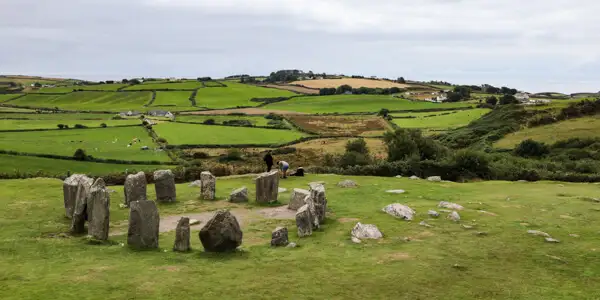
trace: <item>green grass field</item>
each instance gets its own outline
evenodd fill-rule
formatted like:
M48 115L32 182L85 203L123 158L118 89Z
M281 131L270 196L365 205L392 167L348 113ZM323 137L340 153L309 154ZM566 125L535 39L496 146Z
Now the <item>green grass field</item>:
M93 85L75 86L74 88L78 89L87 90L95 90L112 91L116 91L121 88L128 86L128 84L114 83L116 84L103 84Z
M44 120L64 120L62 121L71 120L111 120L116 114L87 113L4 113L0 113L0 119L10 118L15 119L21 119ZM24 111L30 111L29 109Z
M478 119L490 111L489 109L472 109L470 110L448 112L439 112L415 113L393 114L394 118L393 122L397 125L403 128L443 129L449 129L468 125L472 121ZM407 117L409 116L413 116L417 118L398 118L401 117ZM436 116L429 117L434 114Z
M416 101L410 101L389 96L379 95L334 95L332 96L318 96L300 97L281 102L266 105L264 108L269 109L310 113L340 113L363 112L378 112L381 108L386 108L390 110L409 110L438 109L464 107L470 106L470 104L464 103L436 103Z
M109 127L127 125L137 125L141 124L140 120L130 119L132 120L60 120L24 120L4 119L0 119L0 130L13 130L36 129L58 129L57 124L64 124L72 128L77 124L83 125L92 128L101 128L100 124L105 124Z
M4 102L17 97L21 95L19 94L0 94L0 103L3 102ZM1 110L1 106L0 108Z
M189 99L192 93L191 91L171 91L167 92L163 91L159 91L155 100L151 107L161 107L164 109L173 111L182 110L191 110L195 109Z
M197 81L183 81L185 82L163 83L159 83L153 82L129 86L123 90L145 90L168 89L184 89L193 90L202 87L202 83Z
M76 86L56 86L58 87L44 88L35 89L31 92L38 93L62 93L64 94L73 92L74 89L78 89L80 87Z
M205 87L221 87L221 86L218 82L212 81L207 81L205 82L204 83Z
M304 135L299 132L288 130L281 130L243 127L217 126L188 124L174 123L162 123L154 126L154 130L159 136L164 138L172 145L180 145L184 144L197 145L241 144L276 144L288 142L299 138Z
M87 154L99 158L105 158L138 161L170 161L165 151L157 152L153 150L143 151L139 149L143 146L147 146L154 150L155 145L144 129L141 127L110 128L88 129L78 129L43 131L23 132L5 132L1 134L0 145L0 149L5 150L11 150L20 152L40 154L51 154L67 156L72 156L76 150L80 148L85 150ZM139 138L143 142L134 144L130 147L126 146L135 138Z
M75 173L89 174L91 176L100 176L108 174L115 174L127 171L131 172L136 171L151 171L159 169L167 169L174 166L148 165L138 165L116 164L105 163L85 162L44 158L37 157L5 155L0 154L0 173L8 173L12 174L17 173L22 174L42 172L45 175L64 175L68 172Z
M230 108L238 106L256 106L260 104L259 102L255 102L249 101L253 98L264 98L287 97L297 95L294 93L289 91L266 88L232 82L226 82L227 88L207 88L199 89L196 98L197 106L217 109L220 108Z
M531 110L535 110L556 109L560 109L564 108L568 106L572 103L580 102L586 100L592 100L595 98L579 98L575 99L567 99L563 100L557 99L550 99L551 101L550 103L542 105L531 105L525 106L526 109Z
M19 108L5 107L0 106L0 115L7 115L1 113L17 113L30 112L34 112L34 110L26 109Z
M177 121L197 123L202 123L209 119L213 119L217 124L221 124L225 121L234 120L246 120L250 121L253 125L258 126L268 126L269 119L267 119L262 116L238 116L220 115L216 116L204 115L180 115L176 117Z
M138 110L144 109L143 105L147 104L151 98L151 92L93 92L88 91L84 92L78 92L65 95L37 95L31 94L10 102L13 105L50 108L57 107L68 110L114 111L115 112L133 109Z
M494 144L497 148L512 148L524 140L529 139L542 142L551 143L572 138L600 137L600 116L591 117L587 117L568 120L548 125L524 129L506 136Z
M220 207L234 208L238 218L244 218L242 250L231 254L206 254L198 238L199 226L191 229L191 253L176 253L171 250L176 233L172 231L160 234L159 250L142 252L129 249L126 244L128 210L118 208L123 201L123 187L112 187L110 219L113 244L93 245L86 243L84 237L59 238L56 234L68 231L69 224L64 215L62 181L52 179L0 180L0 249L1 299L183 299L195 294L207 299L550 299L596 299L600 288L599 205L582 199L597 196L597 185L546 182L530 183L499 182L455 183L434 183L394 178L322 176L310 175L304 178L290 178L279 183L286 188L306 187L308 182L323 180L327 185L328 213L326 223L310 237L298 238L294 219L266 219L258 214L253 201L246 205L229 204L223 201L232 189L247 185L253 200L254 184L251 177L217 180L217 202L198 200L199 188L177 185L177 204L158 204L161 218L210 211ZM445 219L446 212L438 219L428 219L427 210L435 208L442 199L466 206L459 224ZM357 222L377 225L384 236L382 240L352 244L349 233ZM418 212L413 222L399 220L380 211L382 207L395 202L407 204ZM270 248L271 230L278 226L287 226L290 241L297 242L298 248ZM562 243L546 243L542 237L527 234L527 229L548 232ZM344 179L354 179L360 187L352 189L337 188L336 183ZM384 190L403 188L408 192L402 195L386 194ZM148 185L148 198L155 199L154 186ZM280 194L281 204L288 203L289 193ZM418 226L424 220L433 227ZM466 230L461 225L474 226Z

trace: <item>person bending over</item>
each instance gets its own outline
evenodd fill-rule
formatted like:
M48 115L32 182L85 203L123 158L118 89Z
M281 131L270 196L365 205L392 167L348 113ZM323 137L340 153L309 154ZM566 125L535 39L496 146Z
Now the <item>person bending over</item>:
M279 161L278 164L278 165L281 170L283 177L283 178L287 178L287 172L289 168L289 164L287 162L283 161Z

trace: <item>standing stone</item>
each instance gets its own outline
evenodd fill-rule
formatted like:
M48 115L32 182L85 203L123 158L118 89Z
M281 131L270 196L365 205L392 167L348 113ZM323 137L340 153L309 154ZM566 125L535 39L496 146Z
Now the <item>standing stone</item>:
M147 201L147 189L146 185L147 185L146 177L144 172L139 172L136 174L131 174L127 176L125 181L124 188L124 192L125 196L124 200L124 204L129 207L130 203L136 201Z
M308 204L307 204L299 208L295 216L298 233L298 237L303 237L312 235L313 224L312 221L313 218L309 209Z
M186 217L182 217L178 222L176 229L176 235L174 244L173 251L182 252L186 252L190 250L190 220Z
M64 204L66 217L70 219L72 218L75 207L77 200L77 192L80 185L85 185L91 187L94 180L84 175L78 174L74 174L64 180L63 184Z
M256 186L256 202L260 204L272 203L278 201L279 185L279 175L277 170L262 174L257 177L255 182Z
M243 187L235 190L231 192L229 199L229 201L233 203L237 203L248 202L249 200L247 187Z
M201 173L201 198L204 200L214 200L216 196L216 177L209 172L205 171Z
M162 203L175 202L176 200L176 190L174 174L171 170L159 170L154 172L155 189L156 193L157 201Z
M146 200L142 201L134 201L130 203L129 225L127 242L129 246L139 249L147 249L158 248L159 236L159 229L160 219L158 210L155 202Z
M290 200L288 205L288 209L294 210L298 210L298 209L306 204L304 200L305 200L306 197L310 195L310 191L303 189L295 188L291 194Z
M200 240L206 252L224 252L233 251L242 244L243 233L235 216L228 211L224 210L219 210L213 217L201 230L199 234Z
M85 183L79 184L77 189L75 198L76 200L75 206L73 211L71 227L70 230L72 233L79 234L85 233L85 222L88 218L88 199L91 186L88 186L86 181Z
M313 202L317 220L318 220L319 224L323 224L326 216L327 204L324 185L316 183L312 183L310 186L310 196Z
M276 247L281 246L285 246L289 243L288 238L288 232L287 228L283 227L277 227L272 233L271 247L272 246Z
M110 206L110 199L109 192L103 179L102 178L98 178L91 187L87 202L88 204L88 217L89 215L88 235L90 235L97 240L107 240L109 232Z

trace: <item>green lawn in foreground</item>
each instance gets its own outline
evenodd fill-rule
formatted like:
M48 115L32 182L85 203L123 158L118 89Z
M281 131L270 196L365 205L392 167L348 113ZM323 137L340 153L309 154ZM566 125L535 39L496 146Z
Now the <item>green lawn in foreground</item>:
M24 120L4 119L0 119L0 130L11 130L34 129L57 129L59 124L68 125L71 129L77 124L83 125L92 128L101 128L100 124L104 123L109 127L127 125L140 125L142 121L133 119L129 120L104 120L100 121L96 120Z
M471 122L482 117L484 115L490 111L489 109L473 109L469 110L457 111L437 112L394 114L393 122L397 125L403 128L446 129L449 129L468 125ZM413 116L417 118L400 118L403 117L408 117Z
M202 83L197 81L184 81L186 82L164 83L147 83L129 86L123 90L146 90L167 89L173 89L171 90L181 89L194 90L194 89L202 87Z
M197 106L211 108L230 108L238 106L256 106L262 103L250 101L253 98L265 98L288 97L298 95L289 91L261 87L231 82L226 82L227 87L223 87L205 88L199 89L196 98Z
M595 299L600 288L600 234L600 205L587 201L582 197L597 197L598 185L545 182L534 183L482 182L464 184L441 183L395 178L323 176L310 175L280 181L280 186L286 188L306 188L308 182L324 180L327 186L328 211L326 223L310 237L298 238L294 219L266 220L258 216L253 199L249 205L228 204L224 200L232 189L247 186L254 200L254 183L251 177L217 180L217 202L198 200L199 188L181 184L177 186L177 204L158 204L160 216L189 215L222 207L239 208L233 213L244 218L242 251L232 254L212 254L204 252L197 233L204 224L191 229L191 253L172 253L175 232L160 234L159 251L135 251L126 247L128 210L118 208L123 199L123 187L111 187L111 228L113 245L89 245L83 237L51 238L54 234L68 231L69 223L64 216L62 181L47 179L11 180L0 181L0 245L1 299L182 299L199 294L204 299L578 299ZM438 219L428 219L427 210L435 208L442 199L466 206L460 224L446 220L446 212ZM358 221L377 225L384 235L382 240L352 244L349 232ZM381 212L382 207L395 202L407 204L418 212L413 221L403 221ZM298 248L270 248L271 230L278 226L287 226L290 240L299 244ZM562 242L557 244L547 243L544 238L527 234L527 230L542 230ZM359 188L343 189L335 185L344 178L358 182ZM406 189L404 195L386 194L386 189ZM148 185L148 198L155 199L154 186ZM283 205L290 199L288 192L279 195ZM434 227L419 226L423 220ZM465 229L461 225L471 225L474 229Z
M174 111L179 110L192 110L197 108L193 107L189 99L193 91L158 91L156 98L152 105L149 109L155 108L159 108L166 110Z
M565 140L571 138L589 138L600 137L600 116L597 116L591 117L587 117L568 120L548 125L524 129L508 135L495 143L495 147L502 148L512 148L524 140L531 139L542 142L545 142L550 144L561 140Z
M130 172L137 171L151 171L159 169L164 169L171 168L174 166L147 165L135 165L85 162L45 158L26 156L17 156L0 154L0 173L5 173L9 174L16 173L32 173L41 172L45 175L65 175L67 172L89 174L95 176L100 176L108 174L122 173L126 171Z
M172 145L180 145L184 144L197 145L240 144L276 144L283 143L298 139L304 135L299 132L288 130L281 130L243 127L217 126L175 123L162 123L154 126L154 130L159 136L164 138Z
M141 126L137 127L111 128L85 129L78 129L43 131L23 132L1 132L0 149L5 150L11 150L20 152L42 154L53 154L67 156L72 156L76 150L80 148L85 150L87 154L99 158L106 158L137 161L169 161L169 158L164 151L158 152L153 150L143 151L139 149L143 146L147 146L153 149L156 147L146 131ZM130 147L126 146L135 138L139 138L143 142L134 144Z
M241 116L219 115L215 116L205 115L178 115L176 118L177 121L197 123L202 123L209 119L213 119L217 124L221 124L225 121L234 120L246 120L250 121L253 125L258 126L268 126L269 119L267 119L262 116Z
M436 103L416 101L411 101L390 96L380 95L334 95L332 96L311 96L294 98L286 101L266 105L264 108L269 109L311 113L340 113L363 112L378 112L381 108L386 108L390 110L409 110L438 109L462 107L467 107L471 105L464 103Z
M3 102L4 102L17 97L21 95L19 94L0 94L0 103Z
M144 109L143 105L147 104L151 98L151 92L96 92L87 91L83 92L77 92L64 95L34 95L30 94L24 97L18 99L10 102L14 105L51 108L56 107L67 110L115 111L115 112L127 110L140 110Z

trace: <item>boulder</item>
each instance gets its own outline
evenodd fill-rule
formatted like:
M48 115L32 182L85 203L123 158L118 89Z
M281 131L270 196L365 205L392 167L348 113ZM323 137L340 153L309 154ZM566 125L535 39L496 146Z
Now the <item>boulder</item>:
M129 207L130 203L136 201L147 201L147 183L146 178L144 172L139 172L136 174L131 174L127 176L125 181L124 188L124 192L125 196L124 200L124 204Z
M149 249L158 248L159 240L159 229L160 219L158 210L155 201L142 200L144 201L136 201L130 202L129 226L128 229L127 244L133 248L142 249Z
M71 226L70 231L75 234L80 234L85 233L85 222L88 218L88 213L90 212L88 209L88 202L89 194L91 187L86 183L79 184L77 190L75 197L76 201L73 212L71 222Z
M351 236L356 243L355 238L356 240L369 239L381 239L383 236L381 232L379 230L376 225L368 224L363 224L359 222L355 226L352 230L351 232Z
M431 177L427 177L428 182L429 181L436 182L441 182L442 180L443 179L439 176L429 176Z
M155 183L155 189L156 193L157 201L163 203L175 202L176 198L176 193L175 176L171 170L159 170L155 171L153 175Z
M458 204L444 201L441 201L438 205L438 207L443 208L445 208L453 210L463 210L464 208L464 207Z
M216 177L209 172L205 171L200 174L201 180L201 198L204 200L214 200L216 196Z
M393 190L387 190L386 193L398 194L402 194L405 193L405 190L400 189L397 189Z
M434 227L430 225L424 221L422 221L418 224L421 226L427 227L429 228Z
M415 211L409 207L398 203L394 203L387 206L382 209L384 212L395 217L410 221L411 220L412 220L415 214Z
M264 204L276 202L278 199L279 187L279 175L277 170L262 174L257 177L255 182L256 188L256 202L260 204Z
M81 184L89 188L93 184L93 179L81 174L74 174L64 180L63 185L63 192L65 212L66 217L70 219L72 218L76 203L77 203L77 192Z
M186 217L182 217L178 222L176 229L176 233L173 251L180 252L186 252L190 250L190 219Z
M437 211L433 210L429 210L428 213L429 216L434 218L438 218L440 215Z
M303 237L312 235L313 223L313 217L310 211L308 204L306 204L299 208L295 216L298 233L298 237Z
M327 201L325 193L325 188L323 184L315 183L311 183L309 193L310 191L310 198L314 206L315 216L319 224L323 224L325 220L326 216L327 205Z
M357 183L351 180L345 180L338 183L337 186L343 188L352 188L357 187Z
M419 177L414 175L408 178L412 180L418 180L422 178Z
M309 191L304 189L294 188L291 194L290 200L288 205L288 209L294 210L298 210L298 209L306 204L305 202L305 198L311 195Z
M549 238L551 237L548 233L536 230L528 230L527 233L532 235L545 237Z
M237 220L236 217L226 210L219 210L215 214L200 231L199 236L201 242L206 252L224 252L233 251L242 244L243 233Z
M247 187L243 187L235 190L231 192L229 197L229 201L233 203L237 203L248 202L249 200L248 195L248 191Z
M88 214L89 223L88 228L88 234L97 240L107 240L109 233L110 205L110 194L103 179L102 178L98 178L91 187L88 199L87 201L88 205L87 209L89 213Z
M272 230L272 235L271 246L277 247L280 246L284 246L288 245L289 241L288 240L288 232L287 228L283 227L277 227L273 232Z
M278 188L278 193L284 193L288 191L286 188Z
M546 242L551 243L560 243L560 241L556 239L550 237L546 237L545 240Z
M452 211L448 216L447 218L455 222L457 222L461 220L460 216L456 211Z

